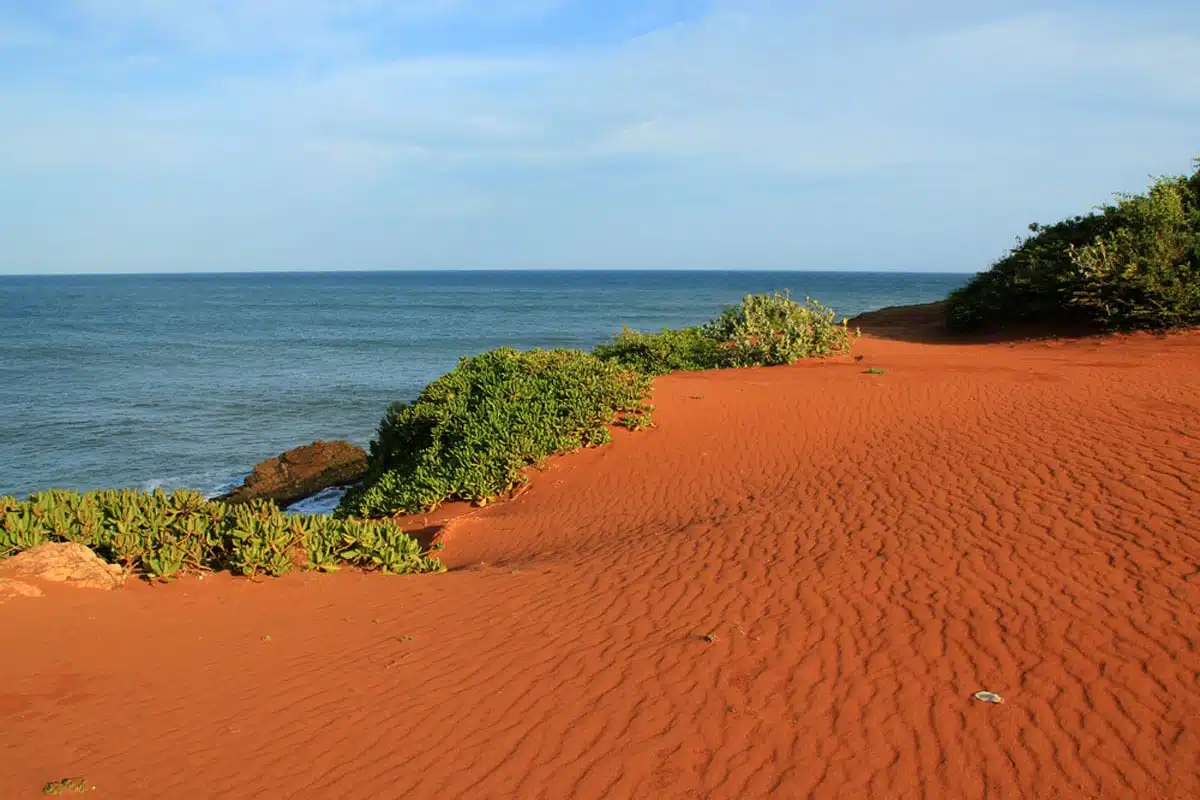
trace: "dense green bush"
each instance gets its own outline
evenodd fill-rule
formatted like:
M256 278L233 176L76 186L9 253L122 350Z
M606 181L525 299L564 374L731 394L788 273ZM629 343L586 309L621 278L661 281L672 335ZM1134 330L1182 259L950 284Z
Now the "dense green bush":
M608 426L626 415L633 417L632 428L644 424L651 379L639 372L576 350L536 350L525 352L503 348L462 359L454 370L427 386L413 403L396 403L388 411L371 446L368 477L348 492L336 512L337 516L374 516L431 510L444 501L457 499L484 502L522 482L524 469L548 456L610 441Z
M625 329L610 343L599 345L593 352L599 358L615 361L650 375L664 374L672 371L787 364L803 358L828 356L847 352L850 348L850 335L845 324L837 324L832 311L807 298L803 304L794 302L786 292L763 295L747 295L739 304L727 307L717 318L702 326L675 330L665 329L660 333L644 333Z
M612 342L599 345L593 350L593 354L603 360L615 362L638 371L646 375L661 375L676 371L696 371L717 368L722 365L722 357L716 341L701 326L679 329L664 328L661 332L640 332L625 328L613 338Z
M727 307L721 315L704 327L705 333L716 342L721 355L721 366L732 367L784 365L804 358L829 356L849 352L851 345L850 335L844 320L841 324L835 322L834 313L808 297L803 304L793 301L788 293L774 293L767 295L747 295L739 305Z
M441 561L421 551L419 544L393 523L335 519L318 515L287 515L265 500L236 506L206 500L200 493L188 491L146 493L127 489L81 493L57 490L37 493L22 501L0 496L0 559L47 542L75 542L89 547L104 559L154 578L166 579L184 571L228 569L240 575L281 575L295 568L333 570L343 564L399 573L442 571Z
M1200 325L1200 185L1200 169L1190 182L1183 177L1159 179L1146 195L1125 196L1109 214L1119 223L1084 246L1071 246L1070 255L1078 280L1069 302L1109 328L1167 328Z
M1051 226L1029 225L1032 234L986 272L979 274L967 284L949 294L946 303L947 326L953 330L966 331L994 325L1051 319L1064 323L1085 321L1088 315L1068 302L1074 291L1075 271L1070 256L1072 247L1087 245L1112 225L1112 221L1096 213L1061 221Z
M1200 160L1192 178L1168 177L1157 179L1145 195L1119 195L1117 203L1049 226L1030 225L1031 234L993 267L947 297L946 317L949 328L961 331L1021 322L1090 323L1112 328L1164 328L1200 324Z

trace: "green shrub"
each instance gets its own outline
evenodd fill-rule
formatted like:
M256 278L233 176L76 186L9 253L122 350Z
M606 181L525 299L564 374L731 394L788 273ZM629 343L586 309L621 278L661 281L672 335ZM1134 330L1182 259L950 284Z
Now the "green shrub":
M457 368L427 386L414 403L396 403L388 411L371 446L368 476L362 484L349 490L335 514L368 517L430 510L450 499L485 502L523 482L523 470L549 456L610 441L608 426L624 415L645 414L651 378L628 368L579 351L560 350L519 351L503 348L460 360Z
M611 361L636 370L642 374L655 376L677 371L696 371L716 368L722 365L721 355L715 339L710 336L700 327L677 329L664 328L661 332L640 332L625 328L614 336L612 343L601 344L593 350L593 354L602 360Z
M1159 178L1145 195L1123 195L1116 204L1048 226L1030 225L1031 234L995 265L947 297L946 320L950 330L965 331L1020 322L1086 323L1115 328L1160 328L1200 324L1200 169L1190 178Z
M791 300L789 292L763 295L747 295L739 304L726 307L720 316L703 326L673 330L665 329L660 333L644 333L625 329L614 337L613 342L598 346L593 352L598 358L614 361L649 375L658 375L676 371L688 371L735 367L782 365L804 358L829 356L850 350L850 335L845 324L835 322L833 312L807 297L803 304Z
M1162 178L1144 195L1124 196L1110 214L1118 223L1115 228L1096 237L1090 244L1070 247L1070 256L1078 281L1068 302L1108 328L1167 328L1200 325L1200 192L1195 181L1200 175L1199 169L1191 182L1183 178Z
M720 316L705 326L706 334L715 341L721 354L721 366L734 367L784 365L804 358L829 356L848 352L852 344L845 321L840 324L835 321L833 311L808 298L801 304L791 300L789 293L774 292L768 295L747 295L739 305L727 307Z
M1029 225L1032 234L986 272L979 274L966 285L950 293L946 302L946 322L951 330L966 331L1002 324L1051 320L1065 323L1086 321L1088 315L1068 302L1076 287L1075 269L1070 257L1071 247L1086 245L1114 225L1112 220L1096 213L1061 221L1051 226Z
M337 520L317 515L287 515L265 500L237 506L207 500L197 492L113 490L82 493L54 490L31 494L26 501L0 497L0 559L47 542L75 542L89 547L106 560L154 578L167 579L184 571L228 569L241 575L281 575L295 568L332 570L343 564L399 573L442 571L439 560L420 550L419 544L393 523Z

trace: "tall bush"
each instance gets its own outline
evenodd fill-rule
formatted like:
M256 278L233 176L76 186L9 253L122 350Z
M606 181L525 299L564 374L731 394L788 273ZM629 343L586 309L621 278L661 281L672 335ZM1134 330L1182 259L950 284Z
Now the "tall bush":
M1086 245L1070 247L1070 257L1078 281L1068 301L1105 326L1121 328L1166 328L1200 325L1200 193L1197 181L1200 169L1190 182L1183 178L1160 178L1146 195L1124 196L1110 214L1118 223Z
M952 330L965 331L1022 322L1087 323L1113 328L1166 328L1200 323L1200 159L1192 177L1159 177L1144 195L1119 195L1115 204L1106 205L1087 215L1074 217L1048 226L1032 224L1030 236L989 269L947 297L946 322Z

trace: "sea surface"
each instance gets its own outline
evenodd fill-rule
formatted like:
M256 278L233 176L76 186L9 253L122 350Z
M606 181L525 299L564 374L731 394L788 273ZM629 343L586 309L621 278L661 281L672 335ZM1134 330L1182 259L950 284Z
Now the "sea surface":
M745 272L482 272L306 273L38 277L0 277L0 493L21 496L44 488L194 488L214 495L240 482L256 462L317 439L346 439L366 447L389 403L413 399L425 385L454 367L460 357L499 346L591 348L625 325L644 330L700 324L746 293L790 289L794 297L812 296L845 317L883 306L936 300L966 281L969 275L899 273ZM307 507L321 511L337 498L332 494Z

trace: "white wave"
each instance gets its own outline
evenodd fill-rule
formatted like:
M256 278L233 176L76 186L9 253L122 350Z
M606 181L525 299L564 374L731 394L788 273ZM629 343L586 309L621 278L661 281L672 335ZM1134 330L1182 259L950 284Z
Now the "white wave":
M241 485L250 473L245 472L231 477L224 474L212 474L153 478L140 482L137 487L143 491L150 492L161 489L167 492L172 492L178 490L189 490L200 491L208 500L227 493L236 487Z
M317 494L294 503L285 509L285 513L300 514L331 514L347 491L347 487L332 487L321 491Z
M231 477L218 478L210 474L202 477L194 476L190 478L178 476L148 479L139 485L140 490L150 492L159 489L169 492L181 489L190 489L201 491L207 499L213 499L226 494L242 484L250 473L244 472ZM285 513L302 514L331 514L346 492L348 487L332 487L292 504L285 509ZM213 487L208 489L199 489L200 486Z
M246 479L251 473L248 471L225 480L213 489L204 492L207 499L211 499L226 494L235 488L242 485Z

